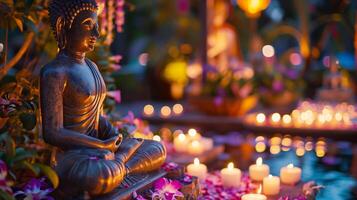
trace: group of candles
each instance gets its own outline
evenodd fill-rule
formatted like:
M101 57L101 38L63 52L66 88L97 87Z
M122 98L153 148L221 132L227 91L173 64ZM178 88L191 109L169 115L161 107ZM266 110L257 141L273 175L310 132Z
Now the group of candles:
M331 105L319 103L313 103L305 101L306 102L301 103L299 107L291 112L291 114L286 114L282 115L278 113L274 113L270 115L267 115L263 113L257 113L255 116L255 124L258 125L284 126L287 127L305 127L322 128L320 127L329 128L348 128L354 125L353 124L352 119L357 117L357 114L355 106L344 103L339 104L335 105Z
M324 138L319 138L315 143L312 138L308 137L304 139L300 137L296 137L292 138L288 135L283 136L285 137L275 136L271 138L267 141L266 140L263 136L259 136L255 138L255 148L256 152L261 153L267 150L267 145L270 145L270 153L273 154L277 154L281 152L282 151L290 151L291 149L295 149L296 155L300 157L305 155L306 152L309 152L315 149L315 152L317 157L321 157L325 156L327 149L327 143L326 143Z
M270 175L270 170L269 165L263 164L263 160L260 156L256 161L256 164L251 165L249 168L249 175L252 180L258 182L262 182L264 196L263 194L247 194L242 196L242 200L248 200L267 199L265 195L273 196L279 194L280 190L280 181L284 184L290 185L294 185L300 181L302 172L301 168L293 166L293 164L290 164L280 169L280 177ZM242 174L240 169L234 167L234 165L231 161L228 166L220 171L222 180L224 186L229 187L239 187L241 183L241 176ZM194 163L187 165L187 172L189 175L196 176L201 180L205 178L207 173L207 166L199 162L199 158L195 158Z
M177 116L181 115L183 113L184 109L182 105L180 104L175 104L171 107L166 105L161 107L160 112L160 116L166 118L172 116L172 115ZM143 115L149 117L154 115L155 113L155 109L153 105L149 104L148 104L144 106L143 111Z
M174 148L176 152L187 153L193 155L199 155L203 153L204 152L211 150L213 147L213 139L209 138L203 137L194 129L189 129L187 134L181 133L176 136L173 141Z

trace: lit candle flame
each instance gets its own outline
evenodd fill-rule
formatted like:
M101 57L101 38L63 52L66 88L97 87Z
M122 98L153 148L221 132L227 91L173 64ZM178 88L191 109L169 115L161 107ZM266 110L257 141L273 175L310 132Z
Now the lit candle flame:
M270 173L268 177L268 178L272 178L273 177Z
M178 135L178 139L182 141L186 139L186 138L185 134L181 133Z
M196 130L192 128L193 129L189 129L188 134L192 137L194 137L197 133L197 131Z
M230 162L227 167L229 169L233 169L234 167L234 163L232 162Z
M155 135L155 137L154 135L152 139L155 141L156 141L160 142L161 141L161 137L157 135Z
M257 157L256 164L256 165L260 166L261 164L262 166L263 160L260 156L258 159Z
M200 163L199 159L197 158L195 158L194 161L194 165L199 165Z
M264 123L266 118L265 114L261 113L259 113L258 115L257 113L256 120L258 123Z
M290 164L286 167L289 168L294 168L294 165L292 164Z

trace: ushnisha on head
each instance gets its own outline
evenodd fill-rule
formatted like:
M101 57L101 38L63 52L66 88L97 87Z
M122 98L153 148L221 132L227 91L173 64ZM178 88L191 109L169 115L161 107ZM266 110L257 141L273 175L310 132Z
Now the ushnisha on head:
M84 53L93 50L96 40L99 36L97 20L97 11L98 7L95 0L52 0L49 5L49 16L52 30L57 41L60 50L66 49L68 51L76 52L80 52Z

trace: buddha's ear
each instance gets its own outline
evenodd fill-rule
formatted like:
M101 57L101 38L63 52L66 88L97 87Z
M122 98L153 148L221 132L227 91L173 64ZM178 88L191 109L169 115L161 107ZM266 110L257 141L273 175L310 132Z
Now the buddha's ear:
M57 39L56 37L58 44L59 48L61 49L65 48L66 43L65 30L65 21L63 17L61 16L59 16L56 22L56 31Z

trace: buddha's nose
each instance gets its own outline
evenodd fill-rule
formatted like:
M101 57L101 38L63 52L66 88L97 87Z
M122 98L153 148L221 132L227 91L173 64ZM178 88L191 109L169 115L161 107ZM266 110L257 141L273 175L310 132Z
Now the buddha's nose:
M97 38L97 40L100 36L100 34L98 28L94 28L92 32L92 36Z

